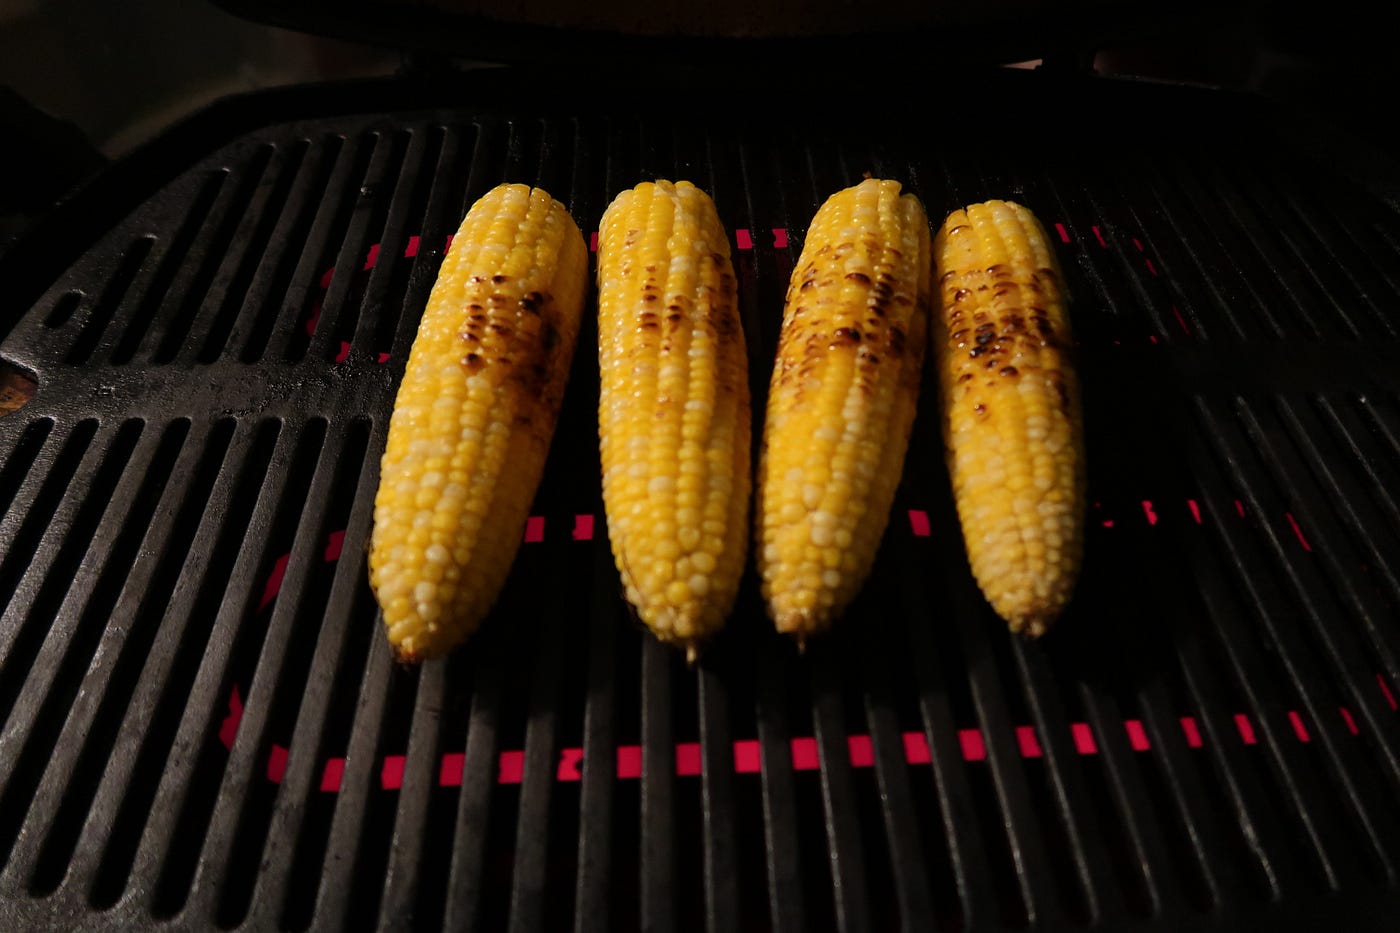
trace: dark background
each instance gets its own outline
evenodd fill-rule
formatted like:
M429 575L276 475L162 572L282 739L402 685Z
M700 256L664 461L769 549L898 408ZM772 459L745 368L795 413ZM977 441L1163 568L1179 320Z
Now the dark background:
M488 64L475 59L364 45L248 22L204 0L0 0L0 234L0 253L74 187L184 115L222 96L276 86L445 67L464 68ZM1146 7L1151 25L1076 55L1070 65L1104 74L1196 83L1260 93L1338 125L1364 141L1396 153L1391 126L1398 71L1384 24L1359 0L1321 4L1241 0L1214 5L1203 17L1196 7L1187 26L1170 4Z

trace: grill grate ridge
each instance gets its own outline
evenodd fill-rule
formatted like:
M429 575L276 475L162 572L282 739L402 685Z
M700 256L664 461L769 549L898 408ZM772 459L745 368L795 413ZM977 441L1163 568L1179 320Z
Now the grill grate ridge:
M101 525L105 506L136 447L143 425L137 420L113 429L74 430L64 454L83 459L72 467L86 493L80 505L71 499L63 503L43 538L34 549L15 598L10 600L6 613L6 629L17 632L3 656L5 667L4 688L0 698L5 723L0 740L0 801L8 801L0 827L0 850L8 862L24 811L14 800L32 799L55 733L33 728L52 686L50 678L59 659L52 648L70 638L78 620L70 614L46 631L41 623L56 618L58 605L90 544L102 551L105 537L113 534L113 521ZM50 475L41 494L51 493L55 475Z
M117 734L116 744L139 751L111 759L100 783L68 874L87 891L91 905L100 910L116 905L127 883L140 837L170 751L185 696L209 634L189 622L202 617L222 591L221 580L209 577L211 567L218 567L240 545L246 522L240 524L268 470L280 424L266 421L254 428L234 433L222 464L211 462L209 509L201 519L188 511L181 524L194 524L193 537L212 546L171 555L182 563L179 576L191 584L179 589L167 576L159 589L169 595L158 604L163 609L162 622ZM188 510L202 502L191 494ZM235 517L230 523L221 520L225 513Z
M229 171L228 180L216 194L205 226L190 253L197 258L190 276L180 275L178 298L163 304L144 342L151 347L154 363L170 363L182 352L196 322L204 317L209 291L220 286L219 271L228 260L231 247L244 246L251 227L246 226L256 213L253 204L265 173L268 169L277 148L269 143L257 147L254 156Z
M146 262L154 247L155 237L144 236L136 239L125 252L118 266L111 275L105 288L87 316L78 323L81 329L76 335L65 359L68 365L81 365L89 360L102 342L104 333L118 314L119 306L128 300L143 269L149 269Z
M17 432L12 438L8 438L3 460L4 464L0 471L0 523L7 518L10 506L15 500L54 426L53 420L41 417L26 424L22 432Z
M53 891L61 879L77 837L85 804L64 799L62 807L78 809L69 820L58 819L60 793L81 799L93 792L99 769L94 759L88 769L78 770L78 756L87 741L99 698L104 697L115 654L132 635L130 617L124 618L115 609L120 594L143 569L136 566L144 541L151 540L149 521L155 518L190 429L190 422L180 418L159 434L147 430L142 441L134 424L129 434L134 449L116 488L129 511L111 510L98 528L56 618L77 618L70 635L60 620L50 628L49 642L55 649L47 658L43 652L32 666L26 690L30 697L42 693L32 681L57 665L35 721L63 722L20 837L20 848L38 853L29 883L31 893L41 896ZM17 859L6 869L23 871ZM66 644L57 640L67 633Z
M18 623L26 616L27 608L14 602L17 595L25 603L31 603L36 593L33 587L20 588L41 549L50 553L55 547L54 541L66 534L79 503L65 497L76 479L80 490L85 488L96 458L91 447L99 426L95 419L85 419L55 437L51 432L44 446L54 443L61 445L49 463L42 463L38 471L31 470L11 502L11 508L0 524L0 595L5 601L4 625L0 625L0 671L8 674L0 682L0 712L7 718L19 686L11 660L15 655L26 659L35 639L43 636L38 626L22 626Z
M236 333L235 326L243 316L245 302L256 271L269 252L268 248L276 230L293 214L294 208L288 203L310 146L308 140L299 140L288 146L278 148L272 155L264 174L250 200L244 220L232 243L230 255L221 266L192 328L191 346L200 344L197 362L207 363L218 359ZM189 356L189 347L183 355Z
M119 336L111 354L110 362L117 366L130 362L145 338L149 322L157 316L179 273L190 274L186 259L195 248L195 241L228 177L227 170L210 171L202 180L188 179L174 190L194 189L190 205L171 236L159 239L155 247L160 253L159 265L142 291L140 302L132 313L124 317Z
M251 819L250 811L266 801L265 784L252 776L267 742L266 725L277 699L277 689L295 622L308 593L313 561L326 535L331 495L342 463L350 470L358 465L353 445L354 422L330 427L325 419L315 418L293 430L296 438L275 508L265 526L253 525L264 537L261 567L270 568L272 556L286 550L293 556L286 566L284 582L288 595L278 599L270 618L262 625L244 608L234 617L230 608L251 603L251 586L230 600L227 593L221 611L225 623L238 625L225 659L207 652L193 691L200 696L189 703L185 726L196 711L207 708L206 722L215 718L226 692L231 670L243 657L257 657L256 668L226 763L217 771L211 770L207 786L218 793L188 798L177 838L157 843L165 846L164 874L171 880L171 905L188 908L199 921L217 912L220 924L230 919L225 907L242 887L241 873L249 860L234 860L235 849L241 849ZM190 867L188 900L176 894L184 868ZM183 845L199 855L177 866L177 853ZM270 503L275 483L264 486L265 501ZM254 837L250 851L260 850ZM243 554L257 553L257 546Z

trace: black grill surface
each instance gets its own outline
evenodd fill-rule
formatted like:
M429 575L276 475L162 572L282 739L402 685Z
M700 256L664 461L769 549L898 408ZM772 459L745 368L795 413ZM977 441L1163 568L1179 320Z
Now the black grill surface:
M909 102L873 103L814 84L799 94L736 74L706 87L635 91L583 72L539 82L498 71L430 87L402 82L280 92L226 102L171 134L71 205L1 266L0 358L38 381L33 399L0 421L0 929L38 929L919 930L1393 930L1400 896L1400 217L1374 189L1290 138L1293 126L1258 103L1209 92L1005 73L962 87L925 75ZM628 617L606 544L596 443L596 338L585 326L551 460L501 606L466 650L415 670L394 666L379 628L362 558L393 391L448 238L472 200L502 180L537 183L567 203L587 234L614 193L650 177L688 178L712 192L733 240L757 412L762 411L787 279L817 204L867 172L903 179L937 217L968 201L1008 195L1033 207L1056 239L1072 293L1086 398L1091 501L1083 582L1061 627L1038 644L1011 638L982 601L965 565L927 381L902 484L872 581L837 631L800 656L766 622L751 573L728 630L693 671Z

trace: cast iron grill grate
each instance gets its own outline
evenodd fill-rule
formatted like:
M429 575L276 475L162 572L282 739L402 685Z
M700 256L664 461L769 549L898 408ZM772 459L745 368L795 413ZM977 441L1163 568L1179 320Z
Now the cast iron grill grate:
M1056 85L1017 75L978 93L1019 99L1031 149L967 139L917 146L894 119L828 129L747 103L670 122L583 102L562 115L532 105L359 107L321 91L345 115L266 119L254 103L218 149L170 165L167 179L50 279L4 283L40 297L0 323L0 357L38 376L38 394L0 422L0 920L5 929L387 928L749 930L1388 928L1400 841L1400 397L1400 220L1380 198L1280 146L1270 121L1240 101L1178 89L1071 87L1080 106L1066 111ZM903 178L936 215L968 200L1011 195L1034 207L1057 238L1073 295L1088 409L1092 505L1084 582L1063 627L1038 645L1009 639L966 573L927 387L904 479L874 578L840 630L800 658L768 629L751 578L726 635L694 672L628 621L607 549L597 478L595 337L585 328L547 474L502 606L466 652L414 671L394 667L379 632L361 558L395 379L449 236L469 203L502 179L542 184L590 231L613 193L647 177L686 177L712 192L732 236L760 412L786 280L819 201L867 172Z

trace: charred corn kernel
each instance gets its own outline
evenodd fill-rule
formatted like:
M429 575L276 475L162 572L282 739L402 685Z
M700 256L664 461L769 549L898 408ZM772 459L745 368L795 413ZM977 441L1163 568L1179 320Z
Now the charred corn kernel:
M777 629L800 640L829 627L857 593L868 574L887 523L915 415L930 296L929 225L922 204L894 181L869 179L830 197L816 213L790 281L768 403L758 481L757 529L762 590Z
M601 377L599 418L604 500L611 544L627 597L643 621L662 640L683 646L692 661L700 644L721 628L735 600L746 553L750 483L750 404L745 347L727 238L710 197L688 182L656 181L619 194L604 214L599 237L599 358Z
M994 200L951 213L935 238L934 249L941 300L931 338L941 386L946 454L971 568L987 600L1015 631L1038 636L1059 616L1071 595L1081 560L1084 505L1084 451L1078 379L1069 357L1072 341L1060 269L1043 228L1031 212L1016 203Z
M587 274L587 247L567 210L543 191L523 185L502 185L485 194L468 212L445 257L415 337L391 417L376 499L369 560L371 585L382 609L389 640L400 660L413 661L441 656L470 635L495 602L516 553L553 433L579 328Z

